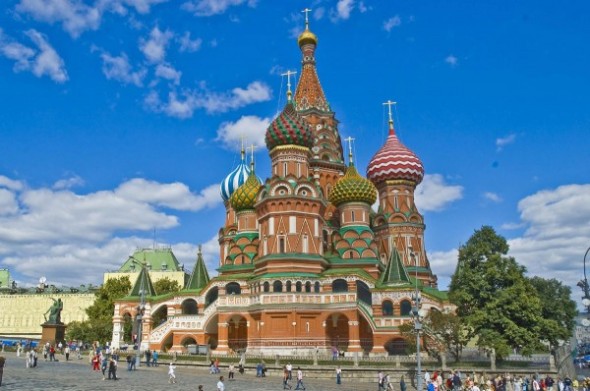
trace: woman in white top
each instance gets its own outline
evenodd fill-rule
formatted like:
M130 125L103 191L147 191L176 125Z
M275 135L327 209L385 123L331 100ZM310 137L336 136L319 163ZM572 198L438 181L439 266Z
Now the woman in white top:
M169 365L168 373L169 377L169 383L176 383L176 379L175 372L176 366L171 362Z

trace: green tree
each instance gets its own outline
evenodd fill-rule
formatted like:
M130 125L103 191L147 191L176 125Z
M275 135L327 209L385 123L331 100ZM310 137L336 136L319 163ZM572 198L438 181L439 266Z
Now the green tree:
M523 354L530 354L541 346L541 302L530 281L525 276L526 269L517 263L514 258L506 256L509 247L505 239L496 233L492 227L484 226L473 234L466 244L460 247L457 268L451 280L449 298L457 307L457 314L472 330L477 339L478 346L489 349L493 348L499 358L508 355L512 348L519 348Z
M576 304L571 298L571 288L562 284L561 282L555 279L546 279L539 277L532 277L530 281L541 301L542 308L541 315L543 319L541 323L543 340L547 341L552 347L556 347L560 341L564 341L568 340L572 337L575 325L575 318L578 314Z
M111 340L113 328L112 320L114 314L115 300L125 297L131 289L131 284L128 276L122 276L122 277L110 279L99 289L95 293L95 300L93 304L85 310L89 320L81 322L69 322L67 332L69 338L89 342L98 341L101 343Z
M182 288L178 282L167 277L165 277L160 279L153 284L155 292L159 295L170 293L174 293L180 291Z

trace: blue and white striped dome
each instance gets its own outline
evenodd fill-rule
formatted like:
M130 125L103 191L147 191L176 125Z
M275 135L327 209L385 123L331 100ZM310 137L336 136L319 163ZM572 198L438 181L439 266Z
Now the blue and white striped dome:
M243 159L240 163L220 184L220 192L222 197L224 201L228 200L236 189L246 182L247 179L251 170Z

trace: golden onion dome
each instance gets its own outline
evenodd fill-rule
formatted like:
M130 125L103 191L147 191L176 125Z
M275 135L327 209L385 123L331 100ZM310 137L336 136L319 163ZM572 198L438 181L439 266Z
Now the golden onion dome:
M337 182L329 196L330 202L337 206L347 202L363 202L371 205L376 201L377 195L377 191L375 186L370 180L361 177L352 163L348 168L344 176Z
M313 44L317 46L317 44L318 40L316 35L307 28L299 35L298 40L298 45L301 47L306 44Z
M252 169L246 181L239 187L235 191L232 195L230 199L231 206L237 211L240 211L248 209L253 209L256 202L256 198L258 194L261 184L254 172Z

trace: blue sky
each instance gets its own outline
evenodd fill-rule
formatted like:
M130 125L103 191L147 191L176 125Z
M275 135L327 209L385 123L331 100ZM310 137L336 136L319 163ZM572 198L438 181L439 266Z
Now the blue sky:
M354 136L357 166L363 170L387 135L387 115L382 103L389 99L399 102L395 110L396 127L401 140L421 157L427 174L416 199L426 219L426 245L433 268L445 289L456 262L456 249L481 225L491 225L511 242L511 254L533 274L559 278L572 287L581 278L583 254L590 243L590 106L587 93L590 89L590 27L585 17L590 11L588 2L527 1L512 3L441 1L391 1L95 0L13 0L4 2L0 20L0 267L7 267L21 284L35 283L42 274L55 284L100 283L102 271L116 269L135 248L156 243L172 246L179 259L191 269L198 243L202 243L211 269L217 262L216 234L223 221L224 210L217 185L237 162L240 136L257 145L256 158L258 175L268 176L269 157L262 140L266 126L284 104L286 83L279 74L289 69L299 71L301 57L295 38L304 27L302 8L311 7L310 26L320 39L316 55L320 81L339 122L342 137Z

